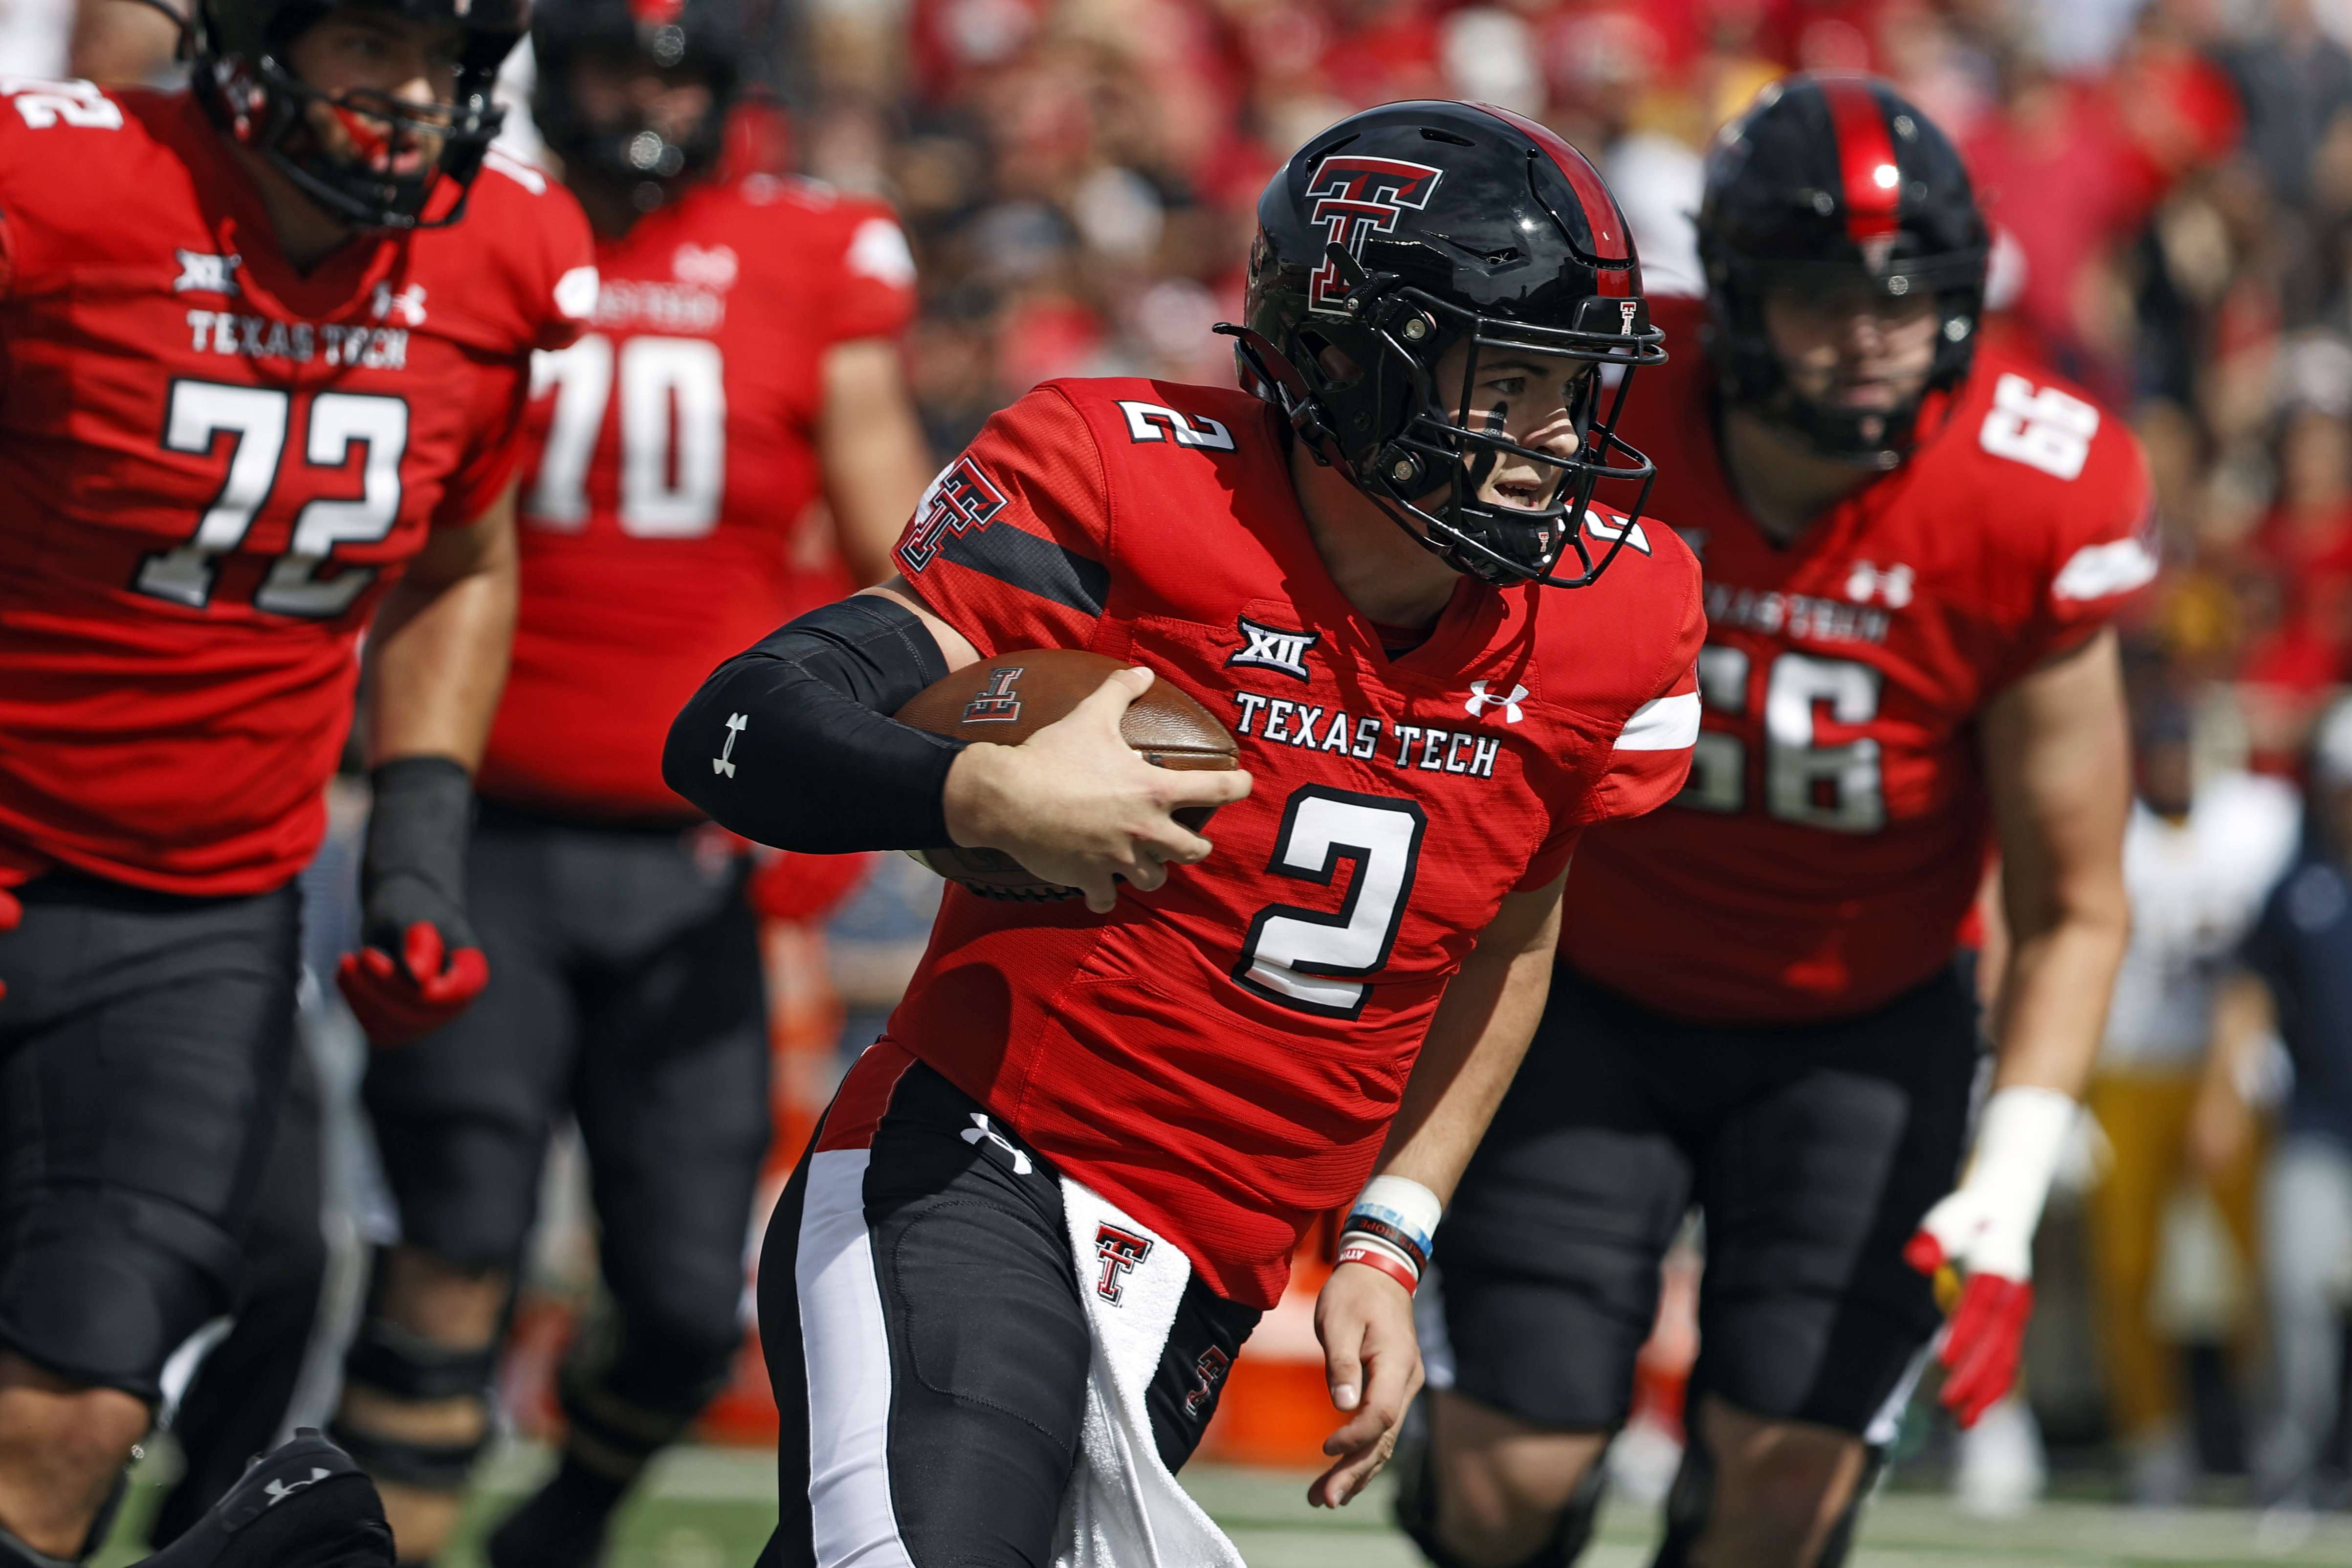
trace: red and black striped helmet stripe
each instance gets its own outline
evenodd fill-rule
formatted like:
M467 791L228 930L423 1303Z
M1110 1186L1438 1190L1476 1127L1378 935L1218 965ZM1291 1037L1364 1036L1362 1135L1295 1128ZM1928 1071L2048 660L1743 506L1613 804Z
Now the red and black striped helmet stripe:
M1601 264L1597 269L1596 290L1602 295L1625 299L1638 292L1639 277L1632 242L1620 209L1590 162L1548 127L1503 108L1480 102L1476 107L1510 125L1529 139L1551 159L1576 195L1591 239L1593 258Z
M1843 184L1842 197L1848 236L1859 245L1890 238L1899 233L1903 178L1881 100L1867 82L1858 78L1827 78L1817 82L1832 117Z

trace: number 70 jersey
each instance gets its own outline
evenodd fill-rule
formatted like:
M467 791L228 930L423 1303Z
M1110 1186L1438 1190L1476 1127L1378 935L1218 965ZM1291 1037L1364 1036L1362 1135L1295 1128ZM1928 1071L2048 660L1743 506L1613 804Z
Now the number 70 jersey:
M2148 485L2136 441L2118 421L2041 369L1982 350L1967 382L1922 413L1920 443L1905 467L1846 497L1785 547L1762 534L1731 489L1717 453L1710 369L1699 346L1700 301L1654 301L1675 348L1670 364L1643 375L1629 401L1626 437L1658 462L1654 507L1680 529L1703 563L1710 631L1698 660L1704 716L1688 784L1667 810L1589 836L1570 883L1563 956L1580 972L1656 1011L1696 1022L1744 1026L1811 1023L1864 1014L1923 983L1950 960L1988 861L1990 823L1977 731L1986 704L2052 654L2090 637L2154 574Z
M454 227L354 237L305 274L287 262L254 182L187 95L105 94L88 85L5 79L0 92L0 881L60 864L112 880L197 897L259 892L290 880L310 858L325 823L320 796L348 731L359 632L434 527L467 525L490 508L513 472L530 352L568 342L595 301L588 226L569 195L536 171L493 153Z

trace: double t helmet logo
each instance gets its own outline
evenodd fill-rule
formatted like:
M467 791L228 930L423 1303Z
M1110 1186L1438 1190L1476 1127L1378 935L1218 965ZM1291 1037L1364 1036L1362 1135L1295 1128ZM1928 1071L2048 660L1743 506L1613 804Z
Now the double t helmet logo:
M1367 235L1394 233L1402 211L1424 209L1444 171L1434 167L1401 160L1369 157L1333 156L1325 160L1313 174L1309 195L1315 198L1308 222L1325 230L1329 243L1342 246L1360 261ZM1343 311L1346 289L1335 263L1328 258L1310 275L1308 296L1311 310Z

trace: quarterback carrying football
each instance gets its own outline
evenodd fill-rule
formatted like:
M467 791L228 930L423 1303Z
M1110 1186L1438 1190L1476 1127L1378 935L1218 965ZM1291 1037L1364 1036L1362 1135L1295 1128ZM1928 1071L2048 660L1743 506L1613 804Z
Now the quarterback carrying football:
M1141 380L1048 382L998 416L932 484L898 545L898 580L788 625L717 671L671 730L665 776L723 824L792 849L988 847L1080 896L1061 903L996 902L952 887L907 998L848 1076L771 1222L760 1274L761 1330L782 1417L781 1521L764 1563L1240 1562L1171 1477L1197 1444L1239 1345L1283 1290L1292 1247L1320 1214L1358 1200L1317 1315L1339 1426L1311 1500L1344 1503L1383 1465L1421 1377L1410 1304L1438 1214L1541 1011L1570 853L1589 824L1655 807L1681 784L1697 721L1694 661L1703 630L1697 567L1672 531L1591 502L1601 477L1648 472L1611 431L1627 376L1661 358L1622 214L1588 163L1544 128L1497 110L1407 101L1344 119L1293 156L1262 197L1238 354L1251 395ZM949 671L989 660L992 701L1021 701L1021 649L1087 648L1130 664L1020 746L952 742L888 717ZM1118 735L1120 713L1153 680L1167 680L1232 727L1244 771L1168 772L1144 763ZM1215 805L1214 847L1171 813Z
M350 726L360 634L373 624L367 745L376 789L364 878L366 942L341 979L371 1036L394 1042L453 1016L483 983L459 879L469 787L504 667L515 599L511 488L530 353L570 342L596 296L588 230L574 203L534 171L491 155L493 74L526 25L520 0L203 0L190 24L195 88L170 95L8 78L0 97L0 1109L10 1151L0 1198L0 1563L56 1563L94 1550L173 1352L236 1298L242 1234L285 1083L298 974L298 875L321 839L324 790ZM267 1530L232 1530L217 1510L169 1551L169 1562L390 1560L372 1485L329 1445L308 1437L230 1492L232 1512L276 1486L303 1489Z
M1957 153L1921 110L1868 78L1791 78L1773 87L1715 142L1697 226L1709 297L1657 306L1678 352L1628 416L1638 442L1675 442L1658 500L1703 561L1710 628L1698 662L1706 713L1689 782L1671 809L1590 836L1567 889L1559 963L1542 1027L1437 1237L1439 1281L1423 1303L1443 1330L1426 1454L1405 1467L1400 1517L1436 1563L1486 1568L1572 1562L1589 1534L1602 1450L1629 1411L1635 1355L1655 1319L1661 1258L1694 1203L1706 1220L1699 1337L1662 1567L1825 1568L1844 1556L1853 1511L1940 1327L1943 1402L1968 1423L2010 1387L2031 1302L2029 1243L2097 1046L2127 923L2119 856L2131 785L2112 612L2151 575L2149 489L2137 446L2117 421L2042 370L1976 347L1987 234ZM1956 956L1993 847L2011 942L1972 1165L1954 1192L1980 1066L1973 964ZM1948 1266L1960 1289L1947 1328L1929 1276Z
M534 11L535 121L596 230L600 291L590 332L535 363L520 504L520 605L511 668L476 785L479 809L466 875L491 980L478 1003L452 1025L371 1061L363 1092L402 1226L352 1352L336 1436L377 1479L405 1560L435 1557L457 1521L474 1459L491 1434L488 1393L551 1133L568 1111L585 1144L609 1310L580 1329L558 1382L568 1436L562 1467L486 1541L489 1562L511 1568L565 1568L599 1560L606 1522L634 1478L723 1384L740 1342L745 1240L770 1129L767 1016L751 888L769 889L805 857L762 870L661 781L661 748L675 712L713 667L780 622L853 588L830 548L806 567L796 531L821 493L859 582L877 582L929 467L891 340L912 310L913 264L887 210L804 180L721 176L720 137L753 38L733 0L554 0Z

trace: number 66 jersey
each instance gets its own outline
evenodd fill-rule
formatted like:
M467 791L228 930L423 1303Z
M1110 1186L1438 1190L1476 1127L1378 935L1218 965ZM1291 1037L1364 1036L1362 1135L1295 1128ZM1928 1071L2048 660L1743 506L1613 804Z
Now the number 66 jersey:
M1508 893L1549 886L1587 824L1654 807L1681 784L1698 717L1693 663L1704 628L1696 566L1671 531L1643 524L1591 588L1489 587L1463 578L1437 625L1411 650L1350 606L1322 563L1297 502L1277 416L1240 393L1141 381L1051 382L999 416L931 487L897 549L905 581L989 659L1028 647L1084 647L1148 666L1231 724L1254 789L1208 824L1214 853L1148 894L1123 888L1114 913L1094 916L1081 903L999 905L952 887L890 1034L1059 1165L1176 1242L1221 1295L1265 1309L1280 1295L1295 1236L1318 1214L1352 1197L1368 1174L1444 987ZM1606 540L1621 525L1595 513L1588 525Z
M1991 830L1977 727L1986 704L2053 653L2081 644L2155 574L2149 487L2136 441L2121 424L2042 370L1980 347L1967 380L1921 411L1918 443L1903 467L1843 499L1785 546L1768 539L1738 500L1718 457L1712 370L1699 346L1704 301L1663 299L1654 310L1676 353L1629 401L1626 438L1661 458L1654 502L1700 554L1710 628L1698 665L1705 716L1688 784L1669 809L1589 837L1569 884L1562 954L1574 969L1654 1011L1695 1023L1748 1026L1814 1023L1864 1015L1924 983L1951 960L1987 864Z
M531 350L569 342L596 300L588 227L568 192L494 153L454 227L356 236L304 275L286 261L253 179L191 98L9 79L0 98L0 885L61 865L114 881L198 897L263 892L299 873L324 829L320 795L348 729L359 632L434 527L468 525L492 506L511 476Z

